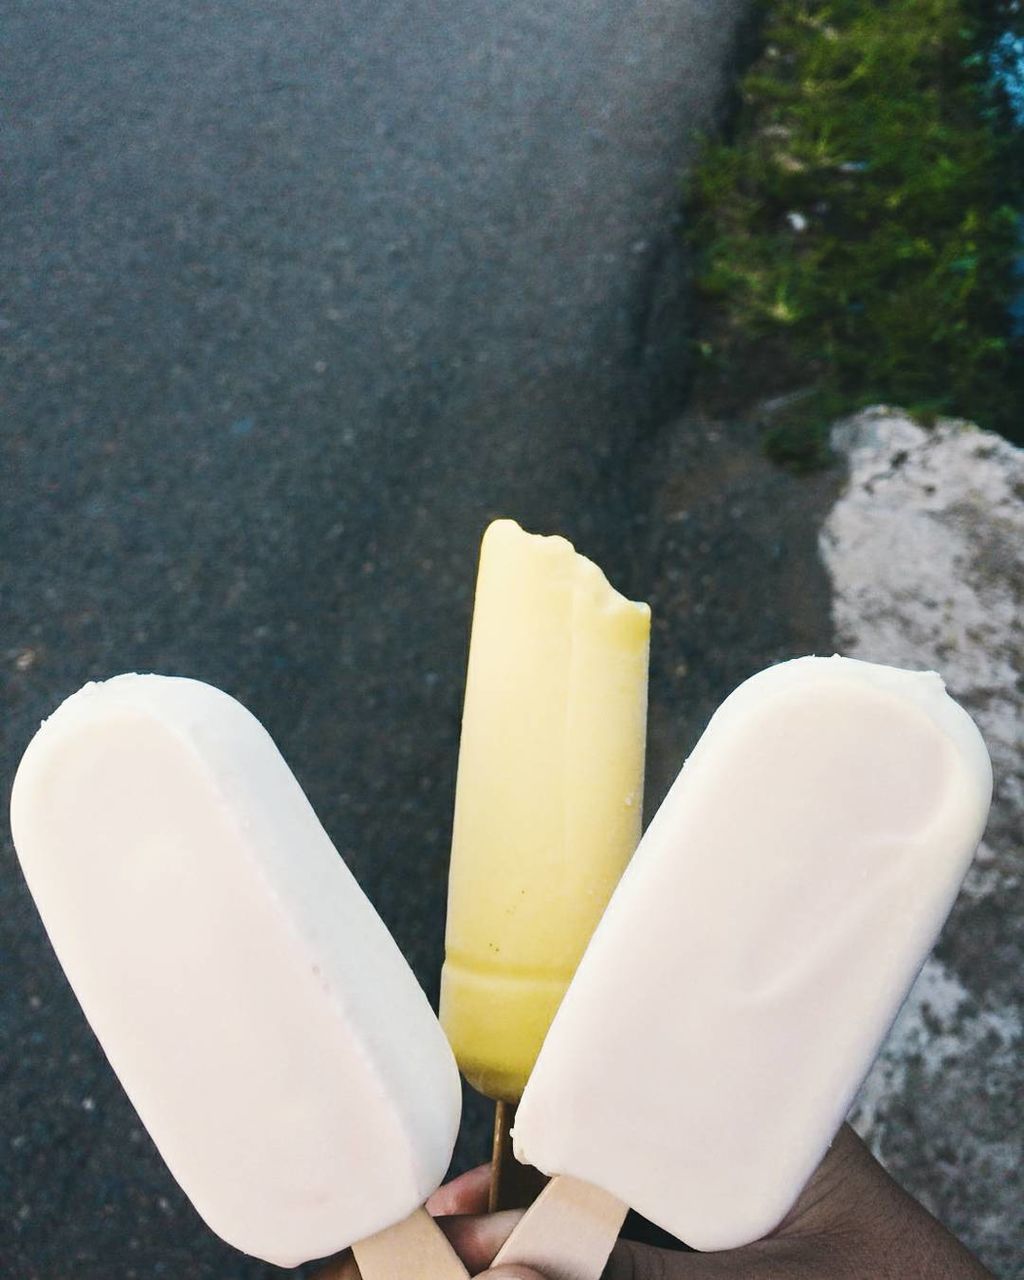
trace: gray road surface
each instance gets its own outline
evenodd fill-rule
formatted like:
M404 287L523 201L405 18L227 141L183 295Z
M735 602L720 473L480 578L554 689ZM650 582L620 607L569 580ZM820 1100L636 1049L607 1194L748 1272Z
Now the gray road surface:
M498 513L572 536L631 593L650 592L644 496L663 455L655 429L679 402L683 375L676 182L719 95L742 0L641 0L489 6L391 1L9 0L4 11L7 139L2 183L0 680L3 787L37 721L80 683L131 668L194 675L231 690L266 723L308 790L316 809L433 995L439 967L452 782L474 556L484 523ZM197 1220L150 1147L85 1026L43 937L5 837L0 877L0 1273L15 1280L254 1277L270 1271L220 1246ZM483 1155L483 1109L471 1106L461 1161Z

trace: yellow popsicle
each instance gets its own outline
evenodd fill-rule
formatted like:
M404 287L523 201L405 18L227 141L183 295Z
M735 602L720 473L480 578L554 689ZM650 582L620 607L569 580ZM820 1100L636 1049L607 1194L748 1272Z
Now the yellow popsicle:
M512 520L492 522L482 542L471 638L456 795L444 969L441 986L441 1020L464 1075L477 1090L494 1099L515 1103L521 1094L550 1023L590 937L638 841L642 816L650 613L648 605L628 601L610 586L600 569L563 538L528 535Z

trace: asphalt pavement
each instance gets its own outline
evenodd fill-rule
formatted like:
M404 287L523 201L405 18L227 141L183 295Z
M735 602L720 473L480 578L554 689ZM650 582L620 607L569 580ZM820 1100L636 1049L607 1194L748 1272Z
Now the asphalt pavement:
M477 541L490 517L512 514L533 530L565 532L630 594L650 595L658 559L649 536L667 423L684 398L687 307L678 223L678 183L726 87L743 0L640 0L476 6L389 1L11 0L5 7L6 148L0 226L4 281L0 298L0 699L0 771L6 796L17 759L40 719L81 683L131 669L207 679L236 695L265 722L430 994L436 996L459 712ZM162 1166L89 1033L43 935L4 833L0 883L0 1273L15 1280L254 1277L273 1271L220 1245L201 1224ZM470 1101L460 1163L484 1155L486 1109ZM785 648L790 630L744 631L751 663ZM713 666L687 716L725 693ZM658 671L676 680L678 663L663 655Z

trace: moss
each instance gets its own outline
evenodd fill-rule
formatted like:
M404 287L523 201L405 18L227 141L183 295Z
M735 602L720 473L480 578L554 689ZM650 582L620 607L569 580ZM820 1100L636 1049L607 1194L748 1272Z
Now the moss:
M810 472L826 466L831 459L829 440L829 425L850 407L827 387L819 385L809 389L806 393L790 398L776 410L768 413L762 423L762 441L765 452L772 461L797 472Z
M708 331L702 335L703 387L721 399L756 398L800 387L812 388L768 425L765 444L774 457L800 468L825 461L825 418L879 399L924 414L957 413L1018 438L1024 421L1024 354L1009 337L1009 309L1024 192L1005 109L991 85L985 49L996 14L975 0L777 0L763 9L762 51L743 79L735 135L708 146L691 186L699 287L709 305Z

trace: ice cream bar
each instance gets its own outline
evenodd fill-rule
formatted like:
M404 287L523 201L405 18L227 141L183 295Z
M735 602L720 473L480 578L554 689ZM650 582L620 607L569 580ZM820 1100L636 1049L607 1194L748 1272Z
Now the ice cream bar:
M528 535L511 519L492 522L482 542L472 627L457 784L440 1017L466 1079L486 1096L514 1103L519 1098L551 1020L593 930L639 838L642 809L650 613L647 606L626 600L609 585L601 570L563 538Z
M980 734L934 673L914 673L835 657L798 659L762 672L741 685L720 707L660 808L609 905L548 1034L519 1109L514 1135L517 1155L549 1173L568 1175L633 1208L698 1250L721 1250L764 1237L785 1215L824 1154L945 919L983 831L991 793L991 766ZM528 1216L499 1259L547 1264L542 1245L530 1251ZM546 1210L537 1202L533 1231Z
M460 1088L454 1059L428 1002L390 935L337 853L269 735L251 714L226 694L188 679L127 675L81 689L43 724L25 753L12 790L12 826L20 862L55 951L94 1031L170 1170L210 1228L238 1249L284 1267L325 1256L407 1219L437 1186L447 1168L460 1118Z

